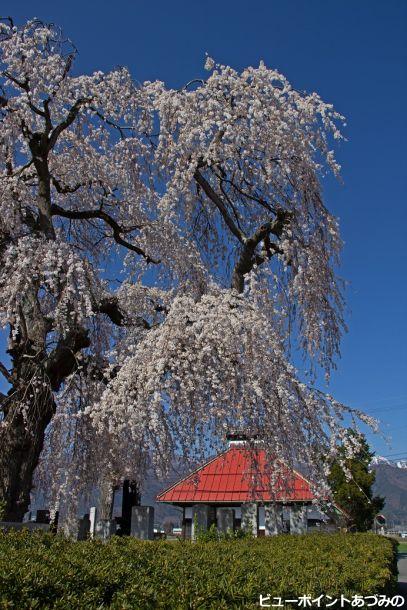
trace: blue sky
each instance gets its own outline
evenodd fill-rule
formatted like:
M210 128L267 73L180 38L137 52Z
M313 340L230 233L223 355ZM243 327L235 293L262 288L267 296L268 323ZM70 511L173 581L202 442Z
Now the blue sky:
M345 245L341 275L349 281L347 293L349 334L344 338L341 358L329 390L339 399L382 419L384 431L393 437L389 447L380 438L368 436L375 450L382 455L407 456L407 292L405 279L407 264L406 162L407 122L405 107L407 87L407 3L403 0L253 0L249 3L238 0L224 0L200 2L174 0L97 2L72 0L68 2L2 0L2 15L11 15L17 23L33 17L60 24L79 49L76 71L108 70L118 65L127 65L138 81L160 79L175 87L202 75L205 51L221 63L227 63L238 69L250 64L257 65L260 59L283 72L297 89L316 91L348 118L347 143L341 145L337 156L343 168L344 186L328 179L324 187L327 206L340 218Z

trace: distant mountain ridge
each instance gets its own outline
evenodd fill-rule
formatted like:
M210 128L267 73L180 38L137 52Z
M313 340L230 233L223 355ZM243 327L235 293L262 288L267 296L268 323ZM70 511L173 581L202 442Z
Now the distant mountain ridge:
M376 456L372 461L372 466L376 474L376 480L373 489L375 495L379 495L385 498L385 506L382 512L387 518L389 526L396 525L407 525L407 460L398 460L394 462Z
M381 456L374 456L371 463L373 467L381 464L385 464L394 467L403 469L407 469L407 459L389 460L388 458Z

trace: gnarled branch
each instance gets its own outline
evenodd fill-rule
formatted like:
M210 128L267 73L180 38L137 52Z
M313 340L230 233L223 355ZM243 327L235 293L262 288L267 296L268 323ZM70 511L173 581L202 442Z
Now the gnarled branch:
M100 301L95 307L95 308L98 313L102 313L108 316L113 323L118 326L131 326L133 325L141 327L147 330L151 328L151 326L149 322L140 316L137 316L135 320L129 320L120 307L117 297L113 296L108 296Z
M282 252L278 245L269 240L270 233L280 238L283 231L291 216L289 211L281 209L277 211L277 215L275 219L260 226L256 232L249 238L245 241L238 260L234 268L231 286L241 294L244 289L244 276L252 270L255 264L259 265L269 259L273 254ZM264 255L256 254L256 248L262 240L265 244L265 248Z
M45 366L46 371L49 378L52 390L57 391L63 382L78 366L77 358L76 354L85 348L90 347L90 339L87 330L80 328L72 331L65 337L60 340L55 348L48 357Z
M80 211L66 210L55 204L51 204L51 216L59 216L75 220L90 219L101 219L113 229L113 237L116 242L126 248L137 253L145 259L147 263L159 264L160 261L151 257L143 251L140 247L125 240L120 236L126 231L113 218L101 209L93 210L82 210Z
M81 107L88 103L92 102L92 98L79 98L75 103L70 109L66 118L53 129L49 137L48 142L48 151L52 150L57 141L60 134L72 124L78 115Z
M0 362L0 372L11 385L13 383L13 379L12 376L8 370L2 362Z
M223 200L214 190L208 181L204 177L200 171L197 168L194 174L195 180L200 186L211 201L213 202L220 212L226 224L232 233L241 243L245 242L246 238L244 234L231 217Z

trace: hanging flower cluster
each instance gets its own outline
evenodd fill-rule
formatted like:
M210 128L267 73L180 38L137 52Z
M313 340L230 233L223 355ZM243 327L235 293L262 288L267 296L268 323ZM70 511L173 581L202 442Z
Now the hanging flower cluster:
M4 325L13 319L13 329L16 333L20 323L21 312L29 295L40 295L41 315L48 320L55 332L66 334L75 325L85 324L94 314L94 303L100 296L102 289L89 263L83 258L77 255L69 244L63 241L48 241L29 236L21 238L18 242L7 247L4 253L4 265L0 270L0 322Z
M87 409L97 431L109 429L111 443L111 455L114 460L116 446L121 451L120 437L130 431L132 445L146 454L154 447L154 456L161 470L170 463L173 455L180 452L186 457L203 459L221 446L226 433L241 429L270 449L272 454L291 463L299 461L310 466L315 480L322 481L328 464L315 459L318 452L329 455L344 437L344 431L338 424L338 415L349 410L329 397L299 381L296 372L285 356L284 345L270 321L249 298L221 290L205 295L198 302L186 296L176 298L165 321L149 332L123 364L118 374L102 395L99 402Z

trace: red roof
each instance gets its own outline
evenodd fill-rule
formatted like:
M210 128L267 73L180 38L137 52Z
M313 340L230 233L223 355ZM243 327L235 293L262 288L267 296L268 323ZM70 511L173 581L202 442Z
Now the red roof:
M284 465L271 491L270 477L271 473L267 463L265 451L261 449L254 453L243 445L236 445L232 444L229 449L212 459L204 465L157 496L157 501L178 504L203 502L208 503L238 503L252 501L312 501L315 497L312 492L310 482L297 472Z

